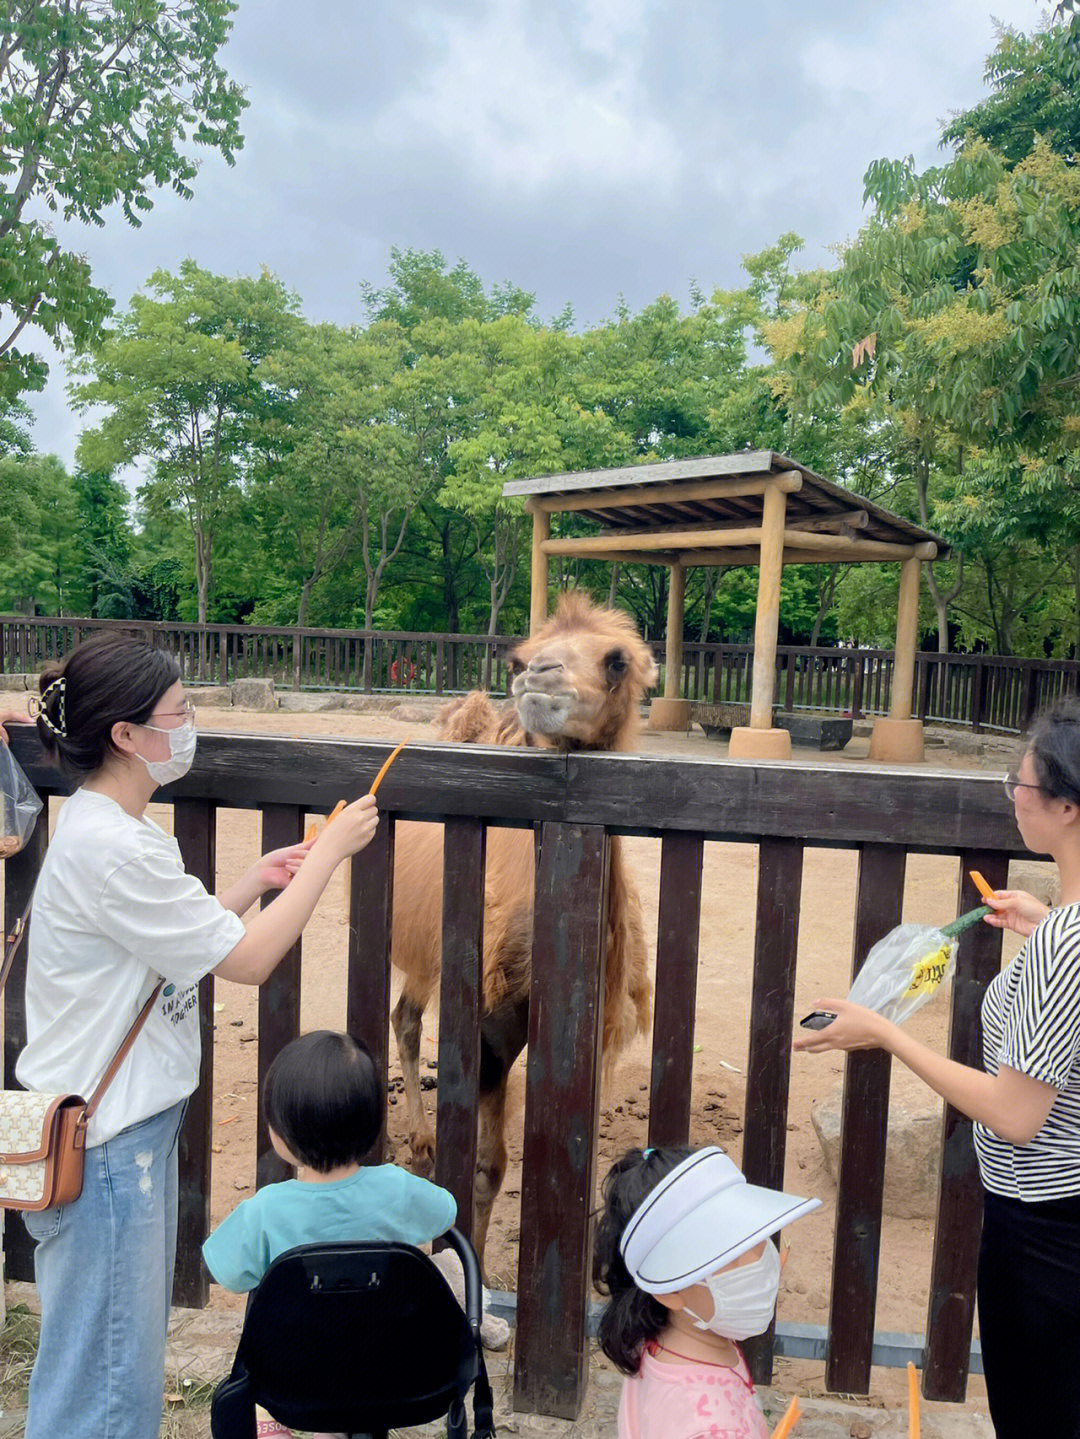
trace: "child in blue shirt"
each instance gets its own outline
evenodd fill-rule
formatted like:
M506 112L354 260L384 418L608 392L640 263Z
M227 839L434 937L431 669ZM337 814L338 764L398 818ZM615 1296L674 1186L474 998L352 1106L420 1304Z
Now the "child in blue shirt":
M298 1171L296 1179L268 1185L240 1204L206 1240L202 1252L213 1278L224 1287L241 1293L255 1288L274 1258L297 1245L334 1240L382 1240L422 1245L446 1232L456 1218L456 1202L446 1190L391 1164L365 1166L361 1163L380 1131L384 1099L370 1053L364 1045L344 1032L314 1031L286 1045L272 1061L264 1083L263 1106L274 1150ZM259 1412L257 1431L261 1439L289 1435L289 1431Z

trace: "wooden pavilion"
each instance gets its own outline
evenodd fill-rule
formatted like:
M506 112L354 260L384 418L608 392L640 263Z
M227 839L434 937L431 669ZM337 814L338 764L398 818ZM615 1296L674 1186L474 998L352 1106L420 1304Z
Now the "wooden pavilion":
M683 636L686 569L694 565L758 566L759 572L749 724L731 731L731 757L783 759L791 756L790 735L772 724L782 565L786 564L899 562L901 570L890 714L875 721L870 758L913 762L923 756L922 724L912 713L922 562L948 554L948 545L936 535L825 479L786 456L767 450L509 481L502 487L505 496L525 496L532 524L531 628L535 630L547 618L549 557L565 555L665 566L670 570L664 698L653 700L650 728L686 729L690 704L679 696ZM579 513L598 523L596 535L552 538L550 516L568 512Z

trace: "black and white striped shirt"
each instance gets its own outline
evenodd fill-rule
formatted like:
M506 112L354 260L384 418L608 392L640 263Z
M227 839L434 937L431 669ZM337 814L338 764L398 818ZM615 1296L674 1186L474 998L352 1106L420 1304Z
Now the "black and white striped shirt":
M979 1123L974 1124L974 1140L984 1187L997 1195L1033 1202L1080 1195L1080 902L1055 909L1033 932L1016 958L990 984L982 1005L984 1068L995 1075L1002 1063L1053 1086L1059 1093L1040 1131L1025 1145L1010 1144Z

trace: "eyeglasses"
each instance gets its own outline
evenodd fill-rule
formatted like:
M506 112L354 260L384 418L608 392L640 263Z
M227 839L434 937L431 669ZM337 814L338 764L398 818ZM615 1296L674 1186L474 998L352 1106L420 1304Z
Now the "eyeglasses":
M180 717L186 725L194 723L196 711L193 702L189 699L185 699L183 705L179 710L166 712L155 712L150 716L150 720L173 717ZM156 728L153 724L144 722L143 727Z
M1005 792L1009 801L1013 802L1017 788L1030 788L1041 791L1043 787L1037 784L1020 781L1016 775L1011 773L1004 777L1002 781Z

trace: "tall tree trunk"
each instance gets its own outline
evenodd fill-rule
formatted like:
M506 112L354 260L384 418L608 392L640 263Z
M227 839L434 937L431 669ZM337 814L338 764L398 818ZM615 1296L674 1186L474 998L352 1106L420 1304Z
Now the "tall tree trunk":
M940 653L947 653L949 649L948 624L948 608L961 594L963 583L963 553L959 557L956 582L947 593L941 589L934 574L933 562L928 562L924 568L925 579L936 610L938 628L938 647ZM920 452L914 466L920 521L924 528L929 528L928 490L930 466L929 455ZM963 454L961 450L958 462L958 468L962 476L963 464Z
M611 570L608 598L607 603L610 608L615 608L620 567L619 562L613 562Z

